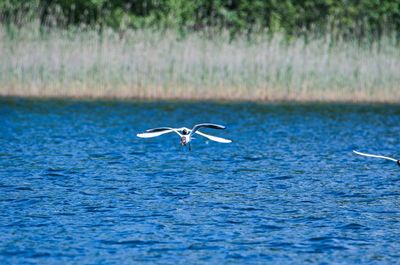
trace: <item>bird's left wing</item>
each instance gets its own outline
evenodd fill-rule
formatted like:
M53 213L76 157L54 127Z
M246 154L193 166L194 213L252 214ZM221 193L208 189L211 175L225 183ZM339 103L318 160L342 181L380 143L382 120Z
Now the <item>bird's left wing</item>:
M219 130L225 129L225 126L220 125L216 124L208 123L201 123L203 124L198 124L193 127L190 134L192 135L193 134L198 130L201 128L206 128L217 129L221 129Z
M207 138L213 141L219 142L222 143L231 143L232 141L228 139L226 139L219 137L214 136L203 133L197 130L196 132L195 130L195 133Z

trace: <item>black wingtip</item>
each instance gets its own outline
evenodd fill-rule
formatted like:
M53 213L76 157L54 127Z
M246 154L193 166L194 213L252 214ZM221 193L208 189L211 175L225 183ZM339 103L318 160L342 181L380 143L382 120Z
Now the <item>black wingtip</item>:
M226 129L226 126L215 124L209 123L205 125L207 126L206 127L214 129L219 129L221 130Z
M172 129L168 127L158 127L160 128L155 128L146 130L146 132L158 132Z

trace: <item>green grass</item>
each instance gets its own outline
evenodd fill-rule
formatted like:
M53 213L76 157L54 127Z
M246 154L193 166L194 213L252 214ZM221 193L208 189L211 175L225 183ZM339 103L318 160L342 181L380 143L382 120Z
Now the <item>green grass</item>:
M400 102L400 49L394 38L388 37L375 41L361 43L354 41L331 40L330 35L306 41L302 38L288 40L277 34L273 36L266 34L229 40L229 33L209 38L200 33L192 33L182 37L173 31L159 32L148 30L127 31L123 35L112 31L105 31L101 34L93 30L55 29L45 33L40 31L39 26L32 25L19 29L10 29L0 26L0 95L6 96L73 97L89 97L175 99L252 100L343 101Z

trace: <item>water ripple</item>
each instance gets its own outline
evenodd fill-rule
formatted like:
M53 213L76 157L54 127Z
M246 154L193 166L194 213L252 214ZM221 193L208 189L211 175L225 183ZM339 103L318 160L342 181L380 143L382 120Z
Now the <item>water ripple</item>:
M0 99L0 112L5 113L0 120L0 264L122 264L126 263L181 264L397 264L399 259L400 215L399 168L393 164L354 156L350 151L357 149L396 156L396 137L400 129L400 107L394 105L252 104L230 104L163 102L128 102ZM180 147L178 136L170 134L154 139L138 139L135 134L153 126L188 126L201 121L211 121L227 125L228 129L212 133L235 140L232 144L222 145L199 138L193 141L192 152Z

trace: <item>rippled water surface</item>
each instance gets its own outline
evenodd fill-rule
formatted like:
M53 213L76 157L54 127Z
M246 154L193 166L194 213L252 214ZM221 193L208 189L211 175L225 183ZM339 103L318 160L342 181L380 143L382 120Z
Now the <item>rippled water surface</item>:
M162 264L213 263L273 263L285 264L302 263L392 264L400 261L400 167L392 162L355 156L350 152L354 149L400 157L400 106L370 105L269 104L156 103L0 99L0 263L64 263L93 264L158 263ZM223 131L203 130L233 140L232 144L212 143L199 136L193 143L191 152L179 146L179 138L173 134L151 139L138 139L136 133L155 126L186 126L205 121L225 124L228 128Z

